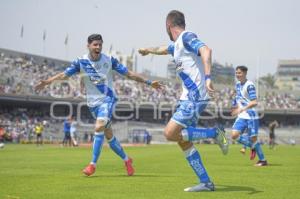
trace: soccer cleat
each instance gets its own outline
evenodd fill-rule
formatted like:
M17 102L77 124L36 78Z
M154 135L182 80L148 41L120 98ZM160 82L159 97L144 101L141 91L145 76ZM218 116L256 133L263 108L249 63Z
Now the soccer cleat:
M256 152L255 149L251 149L250 156L250 160L254 160L256 156Z
M95 173L96 168L94 164L89 164L86 168L81 171L87 176L89 176Z
M241 148L240 151L243 155L245 155L246 149L245 148Z
M133 161L130 157L126 162L125 160L125 164L128 176L132 176L133 175L135 171L132 165Z
M183 190L186 192L194 192L209 191L214 191L215 189L215 187L213 183L211 182L207 182L209 183L201 183L195 186L186 188Z
M260 160L253 166L259 166L257 167L263 166L267 166L268 164L266 160Z
M228 149L229 145L228 141L225 135L225 130L223 128L219 128L218 126L217 130L217 134L215 138L216 143L218 144L222 151L225 156L228 152Z

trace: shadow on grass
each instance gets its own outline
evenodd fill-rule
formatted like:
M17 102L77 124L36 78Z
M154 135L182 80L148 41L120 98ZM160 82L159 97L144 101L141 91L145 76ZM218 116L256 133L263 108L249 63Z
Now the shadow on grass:
M112 175L106 174L98 174L100 175L86 176L81 176L84 178L124 178L122 177L131 178L150 178L148 177L153 178L162 178L166 177L170 178L171 177L175 177L176 179L176 176L172 175L167 175L151 174L135 174L132 176L128 176L124 174L110 174Z
M281 164L269 164L269 162L267 166L272 166L270 167L275 166L284 166Z
M217 185L216 187L216 191L219 192L235 192L233 191L242 192L250 192L247 194L253 195L251 194L256 194L264 192L262 191L254 189L256 188L245 186L241 186L225 185Z

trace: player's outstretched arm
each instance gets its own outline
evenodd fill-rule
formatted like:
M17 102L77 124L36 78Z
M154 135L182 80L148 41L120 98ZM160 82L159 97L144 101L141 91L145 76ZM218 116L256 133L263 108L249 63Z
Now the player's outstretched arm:
M43 89L46 86L52 83L53 81L58 80L63 80L68 78L68 76L66 76L64 72L62 72L60 73L55 75L51 77L46 80L42 80L36 85L35 86L35 91L39 91Z
M145 48L141 48L137 51L143 56L145 56L149 54L160 55L167 55L168 53L168 47L166 46L162 46L160 47L153 47Z
M145 79L145 78L138 74L134 72L129 70L127 74L126 73L126 77L127 77L132 80L139 82L144 83L152 87L153 88L157 89L161 89L163 88L163 84L161 84L161 82L155 80L153 81Z

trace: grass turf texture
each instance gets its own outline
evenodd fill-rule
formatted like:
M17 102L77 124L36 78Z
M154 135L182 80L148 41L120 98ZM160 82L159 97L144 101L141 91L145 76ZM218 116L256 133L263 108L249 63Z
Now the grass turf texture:
M6 145L4 149L0 149L0 199L12 198L29 199L45 199L49 198L64 199L73 198L92 199L99 198L120 199L125 198L134 199L187 198L223 199L224 198L233 199L237 198L242 199L246 198L267 199L299 198L300 192L300 146L277 146L275 150L270 150L266 147L262 148L271 166L265 167L253 167L254 161L249 160L249 149L244 157L239 151L240 145L231 145L229 154L223 157L217 145L196 145L201 152L202 159L210 175L216 186L216 192L186 193L183 189L197 183L197 179L187 163L183 154L176 145L159 145L135 147L125 147L126 152L134 159L134 165L137 173L132 177L126 176L123 163L108 147L104 147L94 176L86 177L82 175L81 170L90 161L91 153L91 148L61 148L57 146L46 145L38 148L34 145Z

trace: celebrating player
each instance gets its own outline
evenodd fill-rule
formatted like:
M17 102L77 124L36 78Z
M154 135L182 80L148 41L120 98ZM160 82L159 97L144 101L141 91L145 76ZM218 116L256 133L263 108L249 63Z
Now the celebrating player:
M195 140L210 138L214 138L221 148L225 155L228 151L228 143L225 136L225 132L219 128L195 128L200 115L208 104L209 100L209 93L213 93L214 91L211 80L211 49L206 45L192 32L185 30L185 18L183 13L174 9L167 15L166 22L166 29L171 41L173 41L172 45L153 48L142 48L138 50L141 55L155 54L158 55L164 55L171 54L174 58L176 65L176 71L182 82L182 93L176 111L167 125L165 129L165 136L168 140L177 142L180 147L184 152L187 160L199 179L200 184L185 189L185 191L193 192L204 191L214 191L215 188L213 183L210 179L203 164L199 153L192 143Z
M127 69L127 67L123 65L115 58L101 53L103 41L101 34L93 34L88 37L87 45L89 53L75 60L65 71L54 76L46 80L42 80L36 87L36 90L40 90L51 83L56 80L62 80L80 72L83 76L83 82L84 82L87 94L87 104L92 114L96 120L95 125L95 130L93 146L93 153L92 160L83 171L84 174L88 176L92 175L95 171L96 167L96 163L99 157L105 136L112 150L120 157L124 160L128 175L130 176L134 174L134 169L132 165L132 160L124 151L118 140L113 134L111 126L111 122L113 107L117 100L116 94L113 88L113 82L112 71L114 70L130 79L144 83L154 88L160 88L163 86L157 81L147 80L135 73Z
M237 104L236 108L232 111L232 115L237 117L233 126L232 135L232 139L236 139L238 142L251 148L250 159L253 160L257 153L259 160L254 166L266 166L267 162L265 159L261 146L257 139L258 133L259 123L257 111L255 110L255 106L257 106L257 97L255 87L253 83L246 78L248 69L244 66L236 66L236 77L238 81L236 85L236 100ZM249 133L241 135L241 133L247 128Z

